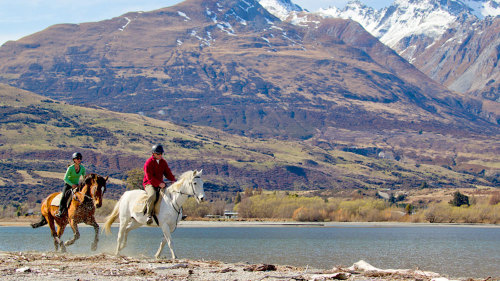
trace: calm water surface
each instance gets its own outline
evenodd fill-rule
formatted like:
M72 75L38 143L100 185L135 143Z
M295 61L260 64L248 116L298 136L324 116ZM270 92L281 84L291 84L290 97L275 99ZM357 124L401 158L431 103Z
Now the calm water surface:
M179 227L173 234L174 248L179 258L218 260L229 262L239 262L284 264L328 269L338 265L349 266L361 259L379 268L405 268L432 271L455 278L462 277L500 277L500 228L482 227L441 226L397 227L357 226L337 227L192 227ZM0 227L0 251L53 251L53 244L48 227L34 229L28 227ZM158 248L161 238L160 228L144 227L135 230L130 233L127 247L121 252L126 255L152 257ZM90 244L93 238L93 227L80 227L81 239L67 249L71 253L84 254L95 253L90 251ZM117 228L112 228L113 236L100 235L98 252L112 253L116 245ZM68 227L64 236L64 241L72 237L72 230ZM162 255L170 256L167 245Z

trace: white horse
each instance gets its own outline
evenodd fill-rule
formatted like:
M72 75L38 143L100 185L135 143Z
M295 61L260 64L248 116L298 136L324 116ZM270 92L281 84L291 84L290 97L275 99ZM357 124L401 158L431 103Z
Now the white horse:
M163 237L158 250L155 255L158 260L165 244L167 242L173 259L177 259L172 246L171 234L176 228L178 223L182 218L182 205L187 199L189 195L193 195L199 204L204 198L203 180L201 178L202 171L187 171L180 176L179 180L174 183L164 191L160 191L159 202L156 206L155 211L158 221L159 227L161 227L163 233ZM147 217L144 213L145 199L146 201L146 191L137 189L125 192L115 206L113 211L107 218L104 228L107 234L111 234L111 226L118 216L120 219L119 231L117 241L116 256L126 246L127 236L130 231L146 224Z

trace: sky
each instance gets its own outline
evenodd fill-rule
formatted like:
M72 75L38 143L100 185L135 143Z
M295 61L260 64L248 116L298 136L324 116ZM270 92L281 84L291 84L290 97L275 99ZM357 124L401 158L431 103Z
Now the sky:
M52 25L62 23L77 23L98 21L115 17L131 11L148 11L170 6L182 1L180 0L0 0L0 45L9 40L16 40L31 34L42 30ZM320 8L327 8L331 6L343 7L349 0L292 0L292 2L312 12L316 11ZM379 9L390 5L394 0L361 0L367 5Z

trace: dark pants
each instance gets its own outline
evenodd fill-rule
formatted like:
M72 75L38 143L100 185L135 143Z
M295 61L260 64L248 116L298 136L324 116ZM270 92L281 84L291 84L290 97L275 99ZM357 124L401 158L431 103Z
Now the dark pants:
M59 207L59 212L62 213L66 211L67 211L68 205L68 198L70 197L72 188L69 184L65 183L64 187L63 188L62 195Z

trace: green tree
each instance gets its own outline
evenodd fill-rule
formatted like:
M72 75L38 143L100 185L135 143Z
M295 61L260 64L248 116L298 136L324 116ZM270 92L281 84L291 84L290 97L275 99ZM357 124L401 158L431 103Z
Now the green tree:
M406 214L410 215L412 214L414 210L414 206L411 204L406 204L405 210Z
M393 204L396 203L396 198L393 193L391 193L389 199L388 198L389 203Z
M241 196L240 192L238 192L234 201L235 204L237 204L241 202Z
M458 191L456 191L453 195L453 199L448 203L452 205L452 206L456 206L459 207L463 205L465 205L469 206L469 197L463 194Z
M136 169L129 170L127 173L126 186L127 190L139 189L143 189L143 184L144 172L142 168L134 168Z
M244 191L244 197L247 198L253 196L254 193L252 188L248 187L246 187Z
M429 188L429 186L427 182L425 181L423 182L422 183L419 188L422 189Z

